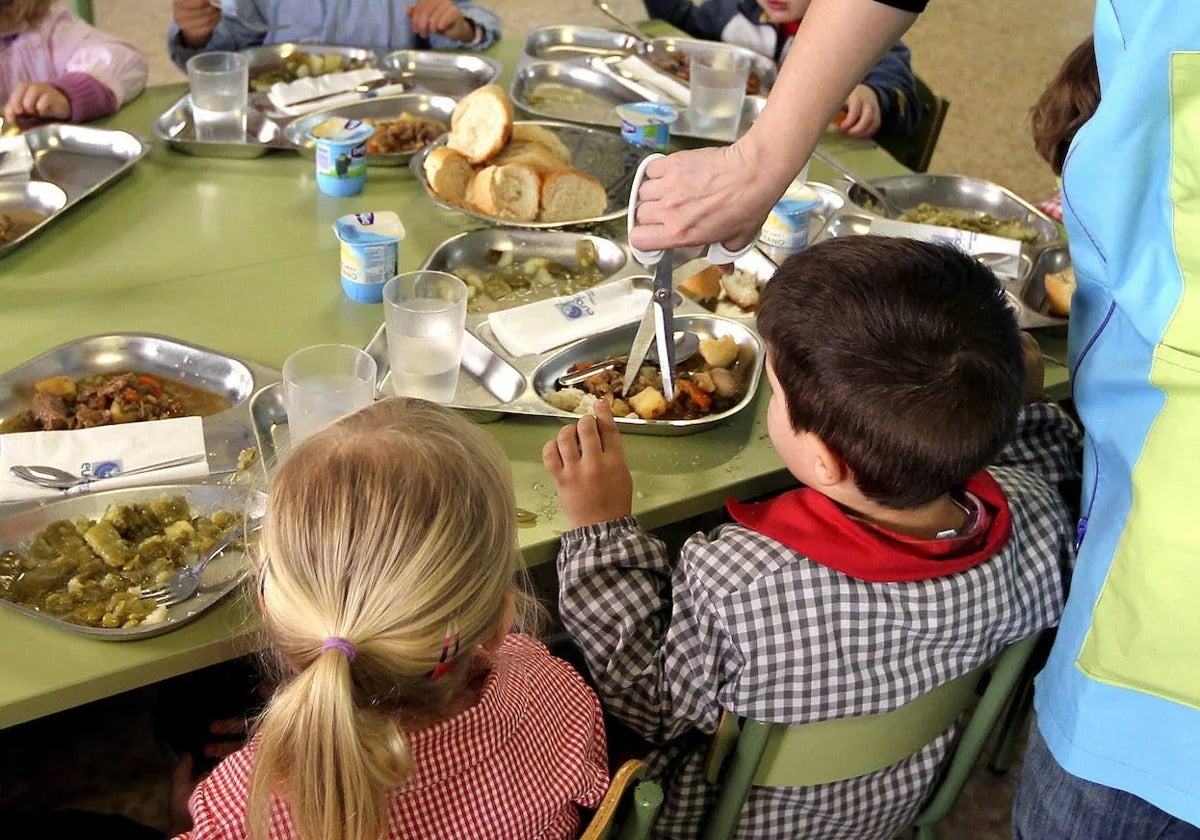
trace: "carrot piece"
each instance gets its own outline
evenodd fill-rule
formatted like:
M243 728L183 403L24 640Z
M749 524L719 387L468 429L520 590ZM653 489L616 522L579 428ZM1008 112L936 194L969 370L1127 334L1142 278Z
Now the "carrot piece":
M138 384L148 387L158 396L162 394L162 385L155 379L146 375L140 375L137 379Z

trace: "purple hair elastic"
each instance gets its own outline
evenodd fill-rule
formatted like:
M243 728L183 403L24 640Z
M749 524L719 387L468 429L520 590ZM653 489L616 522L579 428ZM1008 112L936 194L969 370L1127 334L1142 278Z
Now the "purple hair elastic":
M333 649L341 651L348 659L352 663L355 659L357 654L355 645L347 639L340 637L332 636L325 639L321 649L324 652Z

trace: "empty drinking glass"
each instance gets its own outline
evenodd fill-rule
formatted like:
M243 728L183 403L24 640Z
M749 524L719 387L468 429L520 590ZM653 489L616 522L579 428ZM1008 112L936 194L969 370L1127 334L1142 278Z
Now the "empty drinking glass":
M245 54L230 52L214 51L197 54L187 61L187 69L196 139L211 142L245 142L249 60Z
M453 275L436 271L421 270L400 274L388 281L383 292L388 353L393 389L396 395L421 398L442 403L452 402L455 394L460 363L465 322L467 291L465 284Z
M293 445L308 437L325 425L371 404L374 398L377 369L375 360L363 350L348 345L326 344L309 347L290 355L283 365L283 378L290 439Z

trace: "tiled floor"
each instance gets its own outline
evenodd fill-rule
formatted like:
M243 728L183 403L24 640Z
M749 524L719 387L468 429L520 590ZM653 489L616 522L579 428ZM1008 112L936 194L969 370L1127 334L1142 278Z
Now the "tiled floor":
M1034 153L1028 136L1027 111L1062 58L1090 29L1091 0L1008 0L1003 3L980 3L975 0L935 0L907 37L918 73L952 105L931 170L975 175L1000 183L1034 201L1052 193L1053 177ZM18 803L77 807L124 813L149 824L163 826L170 761L155 747L149 723L150 694L143 690L0 733L0 806ZM998 778L982 767L977 768L951 818L942 827L941 835L952 840L998 840L1009 836L1009 813L1014 773ZM170 9L166 0L95 0L97 23L141 46L151 57L151 84L182 78L166 57L164 35ZM585 0L564 0L549 4L528 0L491 0L488 4L504 18L507 34L521 36L535 26L565 21L604 26L606 19ZM612 0L612 5L629 20L645 17L637 0Z

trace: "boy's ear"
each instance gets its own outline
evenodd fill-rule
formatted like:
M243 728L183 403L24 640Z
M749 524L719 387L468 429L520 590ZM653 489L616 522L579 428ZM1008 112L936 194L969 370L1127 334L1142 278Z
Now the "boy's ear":
M813 475L822 487L832 487L840 484L852 477L849 467L843 459L819 438L813 435L811 439L814 462L813 469Z

